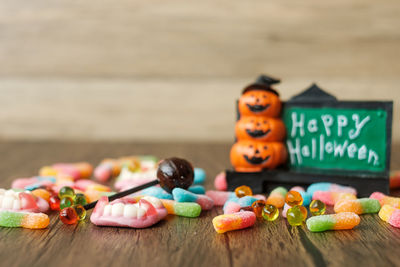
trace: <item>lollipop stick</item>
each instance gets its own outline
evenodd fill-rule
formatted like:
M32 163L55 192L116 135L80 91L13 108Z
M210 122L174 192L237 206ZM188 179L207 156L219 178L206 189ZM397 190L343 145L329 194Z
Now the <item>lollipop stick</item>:
M108 197L108 200L111 201L131 194L149 187L152 186L159 184L159 181L157 180L153 180L155 181L152 181L136 187L128 189L129 190L122 191ZM90 210L90 209L94 208L98 201L94 201L83 206L85 209L86 210Z

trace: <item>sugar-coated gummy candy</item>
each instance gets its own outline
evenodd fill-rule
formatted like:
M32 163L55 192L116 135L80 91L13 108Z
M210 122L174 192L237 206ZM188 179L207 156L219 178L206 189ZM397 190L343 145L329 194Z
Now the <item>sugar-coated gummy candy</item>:
M217 206L223 206L226 202L229 199L233 197L237 198L234 192L224 191L211 190L207 190L206 193L207 196L211 198L214 202L214 205Z
M247 196L252 196L253 194L253 193L250 187L246 186L247 185L243 185L241 186L240 186L235 189L235 193L238 198L244 197Z
M75 205L71 207L75 210L75 211L78 217L78 220L81 221L85 219L86 217L86 211L82 205Z
M75 194L74 189L70 188L72 187L65 186L63 187L59 190L59 198L61 199L65 197L67 197L74 198Z
M81 193L77 193L75 196L74 204L77 205L81 205L83 206L87 204L88 203L85 195Z
M169 193L160 187L153 186L148 188L147 188L141 191L140 194L144 195L153 196L160 199L168 199L173 200L173 198L172 194Z
M315 191L313 195L312 196L313 200L319 200L323 202L327 205L333 206L336 203L342 200L351 199L355 199L357 198L356 195L350 193L342 192L321 191L320 191Z
M218 190L222 191L226 191L228 187L227 185L226 174L225 172L221 172L215 177L214 184L215 188Z
M306 220L307 216L307 211L305 207L297 205L298 206L294 206L289 209L288 210L286 214L289 224L293 226L297 226L302 225L302 223Z
M42 229L48 226L50 221L48 215L41 213L22 212L4 211L0 211L0 226L5 227L21 227L31 229Z
M344 212L342 213L326 215L322 215L311 217L306 221L307 228L312 232L320 232L330 230L343 230L352 229L360 223L360 217L356 214L352 212Z
M52 210L58 210L56 211L60 210L60 200L58 196L59 195L52 195L49 200L50 208Z
M256 216L257 217L262 217L262 215L263 209L265 205L265 201L261 200L258 200L256 201L251 205L252 209Z
M287 193L285 198L285 202L290 206L302 205L303 203L303 199L300 193L296 191L292 190Z
M196 185L204 184L204 183L206 179L206 172L201 168L194 168L194 177L193 184Z
M50 192L44 189L40 188L39 188L37 189L36 189L31 192L34 196L43 198L44 200L49 201L51 195Z
M347 186L343 186L338 184L333 183L321 182L320 183L316 183L312 184L307 188L307 192L312 195L313 195L315 191L324 191L337 192L350 193L354 195L357 195L357 192L355 188Z
M279 209L275 207L276 206L269 204L267 204L263 207L262 212L262 216L265 220L270 221L274 221L278 218L279 214Z
M204 186L200 185L193 185L189 187L188 190L189 191L196 194L203 194L203 196L206 192Z
M283 187L278 187L271 191L271 192L269 196L266 201L267 204L269 204L273 205L278 208L282 208L283 207L285 203L285 199L287 192L287 190Z
M214 205L214 203L212 199L205 195L195 194L184 189L180 188L175 188L172 190L172 194L175 201L180 202L195 202L199 204L201 206L202 210L210 210Z
M65 224L74 224L78 222L79 218L77 213L74 208L70 207L66 207L60 211L59 216L60 220Z
M199 204L192 202L177 202L173 200L163 199L161 199L161 201L164 206L167 210L168 214L171 214L186 217L194 218L199 216L201 212L201 207Z
M256 218L254 212L250 211L240 211L240 212L229 214L220 215L214 218L213 218L212 222L215 229L217 233L224 233L228 231L237 230L247 228L252 226L255 224Z
M70 197L65 197L60 200L60 210L64 209L65 208L70 207L74 205L74 200Z
M326 204L319 200L314 200L310 203L309 208L310 212L313 216L322 215L325 213L326 209Z
M353 212L357 214L376 213L378 213L381 207L381 206L378 200L369 198L359 198L361 199L349 200L342 200L336 203L334 207L334 211L337 213L344 212Z
M387 204L383 206L382 207L378 214L380 218L384 221L397 228L400 228L400 209L394 207L390 205Z
M388 196L380 192L375 192L370 195L370 198L375 199L376 199L380 202L381 206L386 205L390 205L397 208L400 208L400 198L398 197L394 197Z

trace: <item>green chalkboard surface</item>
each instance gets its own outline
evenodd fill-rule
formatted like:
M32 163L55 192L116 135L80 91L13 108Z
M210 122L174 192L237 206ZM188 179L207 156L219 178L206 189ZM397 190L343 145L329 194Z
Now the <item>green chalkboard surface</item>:
M306 168L327 169L350 170L359 171L382 172L386 170L387 119L388 115L386 110L382 109L367 109L332 107L305 107L287 106L283 112L283 119L285 123L287 131L287 146L290 159L289 164L290 168L301 169Z

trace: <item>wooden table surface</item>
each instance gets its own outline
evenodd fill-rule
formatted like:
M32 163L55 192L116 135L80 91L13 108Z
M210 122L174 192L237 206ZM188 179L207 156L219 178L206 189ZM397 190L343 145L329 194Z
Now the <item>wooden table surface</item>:
M94 226L88 220L73 226L63 225L53 213L49 229L37 230L0 228L0 266L76 266L109 266L113 265L128 266L276 266L354 266L390 266L400 265L398 254L400 243L400 229L394 228L380 220L377 215L363 215L361 223L355 230L318 233L310 233L304 226L293 228L281 217L275 222L257 222L255 226L249 229L222 234L217 234L212 227L211 219L222 212L221 208L214 208L195 219L170 216L151 228L138 230L132 229ZM20 142L0 142L1 159L0 170L1 175L0 186L9 189L12 179L35 175L41 166L57 162L80 161L85 160L95 164L105 157L113 157L134 154L152 154L161 158L172 156L184 157L192 161L194 165L204 168L208 175L206 188L211 190L213 178L219 171L229 166L228 156L229 144L171 144L100 143ZM394 155L393 168L400 167L399 158Z

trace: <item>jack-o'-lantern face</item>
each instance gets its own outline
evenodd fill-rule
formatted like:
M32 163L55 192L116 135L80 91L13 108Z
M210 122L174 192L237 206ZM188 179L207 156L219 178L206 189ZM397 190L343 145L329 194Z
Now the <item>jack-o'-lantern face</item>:
M280 113L281 107L281 103L279 98L275 93L264 90L251 90L246 92L240 97L239 102L239 111L241 115L260 115L270 117L278 117Z
M276 119L263 117L251 116L244 116L236 123L235 130L236 136L238 140L247 140L252 139L260 141L282 141L285 136L285 127L283 123L280 119Z
M256 165L260 165L266 163L270 158L272 154L272 152L266 144L258 143L251 143L249 144L243 148L243 152L242 157L250 164Z
M231 162L236 171L241 172L255 172L260 171L263 169L272 169L285 162L287 157L286 147L281 142L261 142L246 140L244 141L240 141L236 143L232 146L230 156Z

